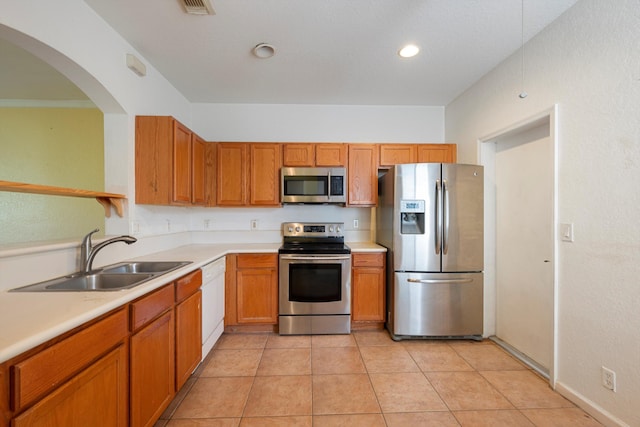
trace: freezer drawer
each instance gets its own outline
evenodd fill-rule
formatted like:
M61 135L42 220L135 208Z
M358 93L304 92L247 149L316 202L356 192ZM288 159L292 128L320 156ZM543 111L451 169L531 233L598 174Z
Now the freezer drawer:
M469 337L480 338L483 332L483 273L414 273L396 272L394 276L393 291L390 295L390 310L388 327L394 339L401 339L405 337Z

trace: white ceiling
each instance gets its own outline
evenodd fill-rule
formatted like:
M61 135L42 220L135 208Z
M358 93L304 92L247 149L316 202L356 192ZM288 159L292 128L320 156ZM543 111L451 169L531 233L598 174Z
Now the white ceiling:
M84 0L87 4L139 51L144 62L152 65L192 102L213 103L280 103L378 105L445 105L519 48L521 43L521 2L517 0L211 0L217 14L206 16L187 15L178 0ZM578 0L524 0L524 21L525 41L535 35ZM268 59L259 59L251 54L252 47L262 42L274 44L277 55ZM402 59L396 53L405 43L416 43L422 50L416 58ZM0 98L5 98L3 89L0 85ZM520 74L513 76L518 83Z

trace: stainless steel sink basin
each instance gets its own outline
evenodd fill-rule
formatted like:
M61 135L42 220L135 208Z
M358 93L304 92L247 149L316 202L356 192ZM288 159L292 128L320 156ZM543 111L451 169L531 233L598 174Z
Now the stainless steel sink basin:
M115 291L129 289L174 270L191 263L190 261L155 262L149 261L140 261L138 262L125 262L106 267L102 270L88 274L78 273L10 290L10 292L36 292L103 291Z
M152 279L156 275L150 274L113 274L97 273L95 274L79 274L62 277L10 290L10 292L44 292L67 291L116 291L131 288Z
M189 262L150 262L142 261L140 262L131 262L123 263L112 266L105 267L102 273L151 273L156 274L161 273L165 273L191 263Z
M55 290L78 291L104 291L125 289L133 287L146 281L153 277L153 274L111 274L99 273L60 279L57 283L53 283L45 286L46 290L54 291Z

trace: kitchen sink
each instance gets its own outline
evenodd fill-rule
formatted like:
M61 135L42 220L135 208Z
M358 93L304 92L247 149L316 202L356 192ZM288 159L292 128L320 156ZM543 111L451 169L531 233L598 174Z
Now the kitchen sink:
M129 289L181 267L191 263L190 261L140 261L136 262L124 262L105 267L100 270L89 273L78 273L10 290L10 292L40 292L114 291Z
M98 273L78 276L67 278L63 278L54 283L44 286L45 290L53 291L58 290L63 291L104 291L125 289L133 287L146 281L153 277L153 274L112 274Z
M153 273L151 274L165 273L191 263L189 262L150 262L142 261L140 262L128 262L106 267L102 271L103 274L110 273Z

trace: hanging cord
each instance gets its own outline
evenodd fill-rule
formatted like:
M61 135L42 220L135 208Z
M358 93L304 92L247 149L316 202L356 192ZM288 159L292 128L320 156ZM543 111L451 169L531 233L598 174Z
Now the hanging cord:
M519 98L523 99L527 97L527 93L524 89L524 76L525 72L524 57L525 56L524 51L525 47L524 46L524 0L521 0L521 89L521 93L519 94Z

